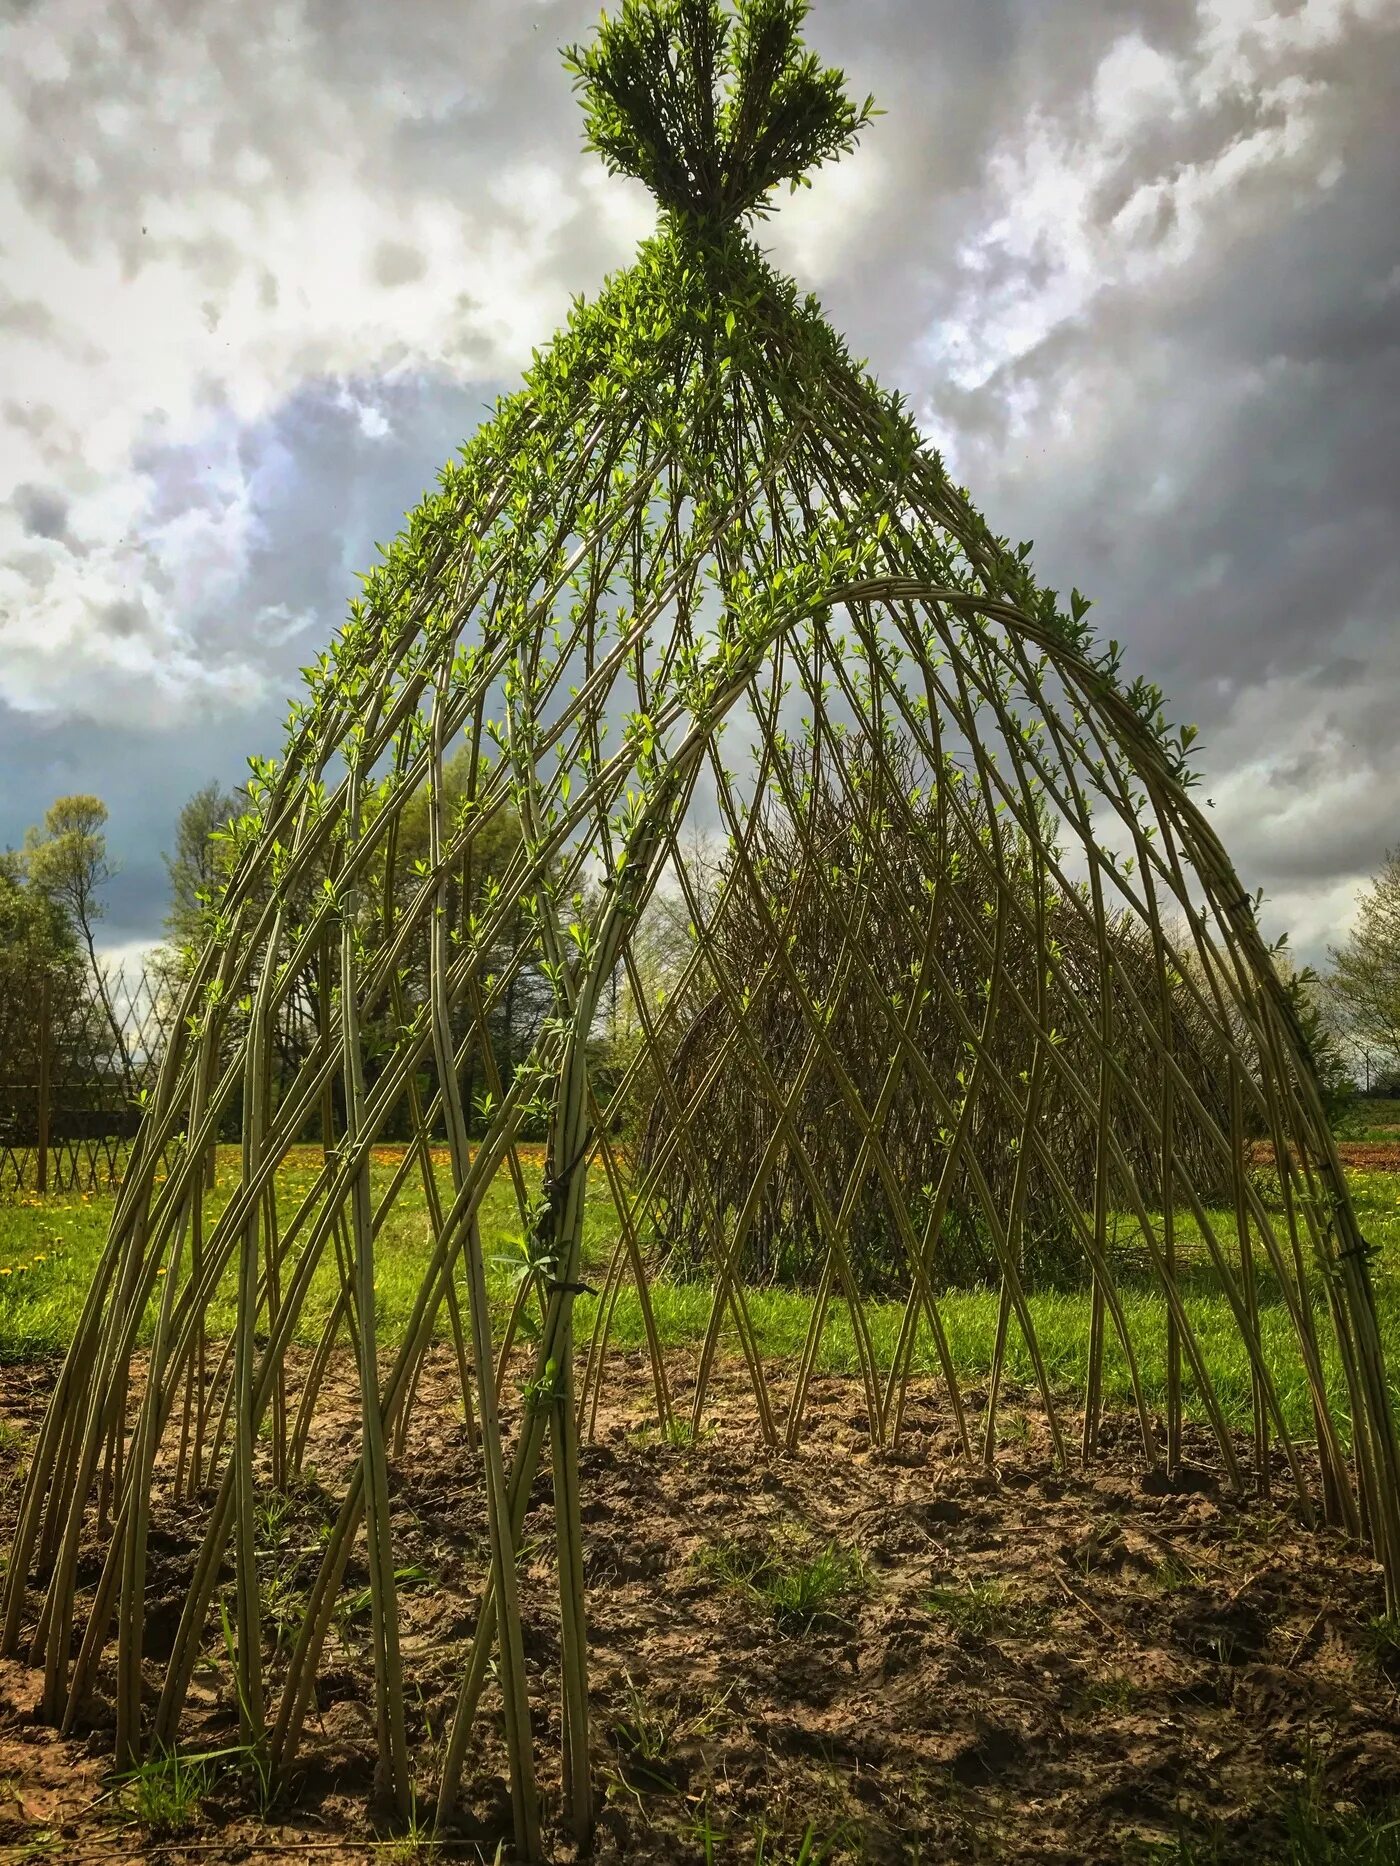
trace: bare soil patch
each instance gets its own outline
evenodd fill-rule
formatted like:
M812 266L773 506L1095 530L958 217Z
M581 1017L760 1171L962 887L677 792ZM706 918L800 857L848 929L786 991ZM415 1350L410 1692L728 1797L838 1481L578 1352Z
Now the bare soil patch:
M810 1433L795 1455L759 1448L745 1378L733 1369L719 1383L715 1425L691 1443L668 1443L651 1426L650 1375L639 1362L618 1363L583 1463L600 1861L689 1861L753 1858L766 1830L765 1861L795 1860L806 1833L828 1859L1123 1862L1190 1831L1209 1831L1214 1859L1288 1859L1287 1820L1301 1790L1324 1812L1381 1807L1400 1793L1400 1705L1372 1626L1384 1603L1375 1564L1336 1534L1303 1528L1279 1478L1278 1501L1230 1499L1201 1457L1172 1484L1149 1474L1127 1425L1106 1425L1101 1459L1087 1471L1055 1471L1039 1410L1022 1394L1003 1402L1004 1441L993 1472L960 1463L944 1406L931 1388L914 1393L899 1454L871 1452L859 1384L836 1377L816 1382ZM383 1859L392 1825L374 1799L363 1562L353 1563L291 1798L261 1817L247 1771L213 1767L181 1833L154 1834L106 1778L111 1719L103 1692L68 1738L37 1721L40 1674L13 1660L0 1667L0 1846L68 1860L138 1855L169 1860ZM479 1461L467 1441L450 1357L432 1356L405 1452L394 1468L408 1714L426 1802L455 1697L487 1556ZM317 1558L317 1538L358 1441L354 1370L346 1363L325 1398L310 1462L265 1550L264 1585L282 1620L268 1627L271 1677ZM528 1521L522 1587L536 1724L546 1759L558 1741L553 1536L546 1477ZM193 1560L189 1511L158 1504L149 1595L154 1691L163 1628L173 1629ZM458 1857L493 1858L508 1815L493 1701L474 1754ZM7 1535L17 1501L16 1469L55 1369L0 1369L0 1415L10 1427L0 1528ZM215 1625L186 1726L189 1749L212 1752L237 1740L231 1684ZM797 1574L834 1549L841 1583L809 1613L775 1601L772 1576ZM557 1771L541 1768L551 1815L558 1809ZM84 1584L96 1581L97 1545L83 1561Z
M1393 1140L1364 1142L1342 1141L1337 1143L1338 1154L1344 1166L1352 1169L1379 1172L1400 1172L1400 1138Z

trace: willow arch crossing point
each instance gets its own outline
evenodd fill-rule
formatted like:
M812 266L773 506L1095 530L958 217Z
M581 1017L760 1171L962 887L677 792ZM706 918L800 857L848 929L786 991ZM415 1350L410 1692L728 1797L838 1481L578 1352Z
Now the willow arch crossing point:
M609 1316L630 1283L648 1326L658 1411L702 1410L722 1328L750 1364L760 1432L795 1443L824 1328L846 1311L877 1440L893 1440L922 1339L969 1458L985 1454L1006 1355L1020 1338L1062 1457L1093 1454L1108 1355L1128 1369L1148 1461L1176 1459L1188 1406L1213 1428L1225 1474L1239 1490L1282 1469L1311 1513L1369 1539L1398 1593L1397 1445L1365 1254L1296 1014L1227 856L1189 794L1188 734L1167 728L1154 690L1122 682L1117 660L979 517L902 410L760 253L743 223L852 142L870 117L801 46L799 0L635 0L570 57L596 151L654 188L659 232L569 323L408 519L292 713L285 757L255 769L229 880L191 979L79 1327L35 1447L5 1586L4 1646L46 1666L45 1713L70 1722L104 1667L114 1669L120 1762L176 1744L195 1663L218 1623L219 1569L232 1556L237 1695L245 1738L283 1778L292 1768L352 1545L368 1559L381 1778L404 1809L410 1801L389 1470L433 1330L449 1324L478 1435L492 1555L436 1792L441 1819L453 1813L491 1660L504 1712L516 1847L537 1858L544 1842L514 1563L534 1473L549 1451L557 1532L564 1823L583 1836L592 1824L578 1456L606 1370ZM297 1468L328 1362L343 1335L358 1358L363 1443L288 1656L266 1655L254 1539L259 1499ZM764 1134L745 1197L699 1210L714 1308L697 1379L680 1394L650 1324L648 1251L667 1165L704 1187L707 1099L741 1070ZM760 1359L742 1274L747 1228L780 1167L815 1216L821 1258L806 1348L780 1380ZM991 1404L976 1443L940 1318L940 1246L954 1197L975 1214L1001 1293ZM1081 1252L1093 1287L1083 1391L1068 1396L1040 1350L1022 1276L1028 1228L1052 1209ZM483 1193L504 1167L520 1189L539 1327L507 1363L491 1327L479 1218ZM1174 1214L1190 1213L1248 1354L1250 1437L1214 1386L1182 1293ZM146 1658L144 1591L153 1490L189 1498L199 1546L188 1601L165 1666ZM410 1186L423 1194L433 1248L403 1341L381 1353L373 1320L376 1238ZM1167 1317L1163 1444L1107 1241L1111 1212L1135 1225ZM903 1318L892 1350L877 1352L851 1255L852 1213L874 1197L902 1272ZM1262 1347L1260 1279L1276 1287L1310 1394L1316 1454L1300 1457ZM658 1005L640 979L638 928L661 897L681 901L695 931L682 978ZM616 1245L586 1345L573 1339L586 1200L617 1207ZM490 1019L526 972L549 990L531 1053L506 1081L496 1071ZM589 1039L615 980L633 990L642 1036L630 1065L603 1078ZM275 1098L270 1055L280 1009L299 991L318 1007L316 1035ZM299 1209L279 1212L273 1178L290 1145L320 1118L325 1161ZM648 1071L662 1136L643 1171L623 1162L617 1116ZM243 1122L239 1185L217 1214L206 1210L209 1148L235 1103ZM818 1074L848 1144L837 1179L796 1112ZM385 885L410 800L427 800L427 848L408 896ZM930 1117L925 1183L911 1185L893 1140L894 1108L911 1097ZM335 1263L339 1292L313 1355L288 1356L319 1265ZM370 1200L370 1148L406 1106L413 1138L387 1192ZM721 1032L697 1078L670 1067L696 994ZM737 902L768 935L758 970L736 976L722 935ZM818 800L844 812L855 875L836 875L813 828ZM793 902L801 894L846 927L827 951L802 950ZM703 819L727 839L718 877L703 885L683 829ZM549 1132L542 1196L527 1199L517 1149L529 1121ZM855 1073L831 1035L855 1003L877 1065ZM755 850L776 812L796 855L781 889ZM764 995L782 993L795 1027L780 1054L763 1039ZM208 1307L229 1279L237 1286L232 1341L209 1340ZM463 1080L488 1083L486 1133L470 1144ZM96 1520L106 1554L99 1579L79 1588L78 1555ZM978 1144L993 1116L1015 1163L999 1175ZM1260 1144L1276 1163L1279 1195L1265 1202L1250 1160ZM1183 1034L1182 1006L1214 1059L1207 1084ZM873 956L892 927L905 969L894 980ZM1074 1132L1088 1189L1069 1175L1059 1137ZM465 743L465 789L450 793L444 762ZM525 1376L513 1434L500 1413Z

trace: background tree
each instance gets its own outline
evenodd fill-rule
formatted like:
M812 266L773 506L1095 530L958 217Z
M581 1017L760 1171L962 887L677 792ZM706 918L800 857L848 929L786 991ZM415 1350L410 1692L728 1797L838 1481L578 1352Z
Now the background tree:
M0 854L0 946L7 968L32 976L42 970L70 967L81 959L72 925L57 902L41 889L30 885L24 856L9 849Z
M474 990L486 995L496 973L508 980L495 1009L486 1019L494 1070L502 1088L508 1088L519 1065L533 1047L540 1021L552 1007L553 992L536 962L512 963L512 957L531 944L527 903L520 899L505 919L499 939L485 956ZM364 913L387 927L409 911L413 898L426 882L429 851L429 800L425 786L408 797L395 828L370 869L370 882L363 893ZM454 938L465 936L470 923L488 912L520 846L521 830L514 808L503 808L475 836L461 864L448 879L446 910ZM471 810L470 798L488 784L490 765L482 760L473 786L470 748L463 743L444 763L443 795L451 820ZM427 1002L429 968L427 930L406 949L399 984L406 1009ZM465 1066L461 1089L469 1120L474 1126L495 1095L483 1055L473 1049ZM473 1020L473 1004L461 1005L455 1035L463 1035ZM387 1044L392 1038L392 1015L382 1033Z
M194 792L182 808L177 820L175 850L162 856L170 883L170 898L164 922L170 941L181 952L199 945L206 937L210 897L225 879L226 859L220 833L243 806L239 796L214 779Z
M1372 1078L1385 1071L1386 1065L1400 1065L1400 849L1390 849L1379 872L1360 895L1356 923L1344 945L1329 949L1332 966L1326 982L1330 1008L1354 1056L1369 1053Z
M164 856L171 891L165 922L169 943L150 958L169 1005L209 934L210 923L235 862L237 842L226 826L249 806L245 790L227 790L215 779L189 796L177 819L174 852ZM526 904L519 901L483 965L478 987L485 993L496 971L509 981L488 1021L494 1072L475 1049L465 1064L462 1089L471 1120L481 1099L493 1095L491 1076L507 1088L521 1059L527 1055L553 998L547 981L535 964L510 964L512 954L527 941ZM400 921L427 880L430 843L427 790L414 791L367 870L358 908L364 937L370 941ZM463 936L469 919L486 909L520 844L520 826L513 810L504 809L485 826L447 882L447 913L456 938ZM377 1079L381 1057L391 1052L396 1028L427 1001L429 952L426 932L406 946L390 995L364 1017L361 1035L368 1081ZM322 971L313 967L283 1000L270 1038L274 1069L270 1091L274 1104L302 1062L321 1022ZM445 763L443 789L452 816L469 808L472 772L469 749L463 744ZM317 871L294 891L284 890L288 936L294 938L319 893L322 871ZM385 1131L401 1138L411 1131L412 1111L407 1096ZM469 1002L457 1012L460 1036L474 1021ZM419 1095L431 1094L434 1072L430 1067L416 1084ZM236 1005L229 1009L230 1028L236 1030L244 1013ZM224 1138L236 1136L238 1112L234 1108ZM371 819L378 805L371 797L365 813Z
M55 901L29 881L26 861L19 852L0 852L0 1073L0 1131L31 1145L35 1131L40 1044L47 1038L42 1025L46 1014L50 1025L66 1026L85 997L85 960L68 918Z
M107 807L96 795L81 793L57 798L46 813L42 829L30 830L24 850L29 880L62 913L85 950L95 992L112 1039L114 1061L129 1095L133 1086L130 1059L122 1027L113 1005L106 970L99 960L96 948L96 925L105 915L103 891L117 872L108 857L105 827L109 817Z
M657 1249L674 1275L701 1270L715 1245L747 1213L741 1263L747 1280L816 1287L824 1274L822 1223L807 1169L820 1181L828 1211L840 1211L862 1150L862 1133L846 1116L833 1056L869 1110L883 1102L882 1146L918 1225L928 1215L954 1135L911 1070L891 1079L891 1007L904 1007L926 963L934 963L961 1005L965 1022L932 996L916 1023L918 1041L960 1116L970 1090L968 1030L980 1026L991 987L982 935L1004 909L987 878L994 827L956 763L927 766L892 734L864 748L817 735L774 746L775 781L745 832L752 882L745 882L732 841L698 907L710 926L707 954L649 1049L650 1066L635 1088L636 1171L655 1180ZM1046 950L1057 962L1046 983L1048 1020L1072 1077L1093 1081L1098 1067L1084 1025L1098 1029L1106 977L1117 1060L1153 1110L1161 1105L1163 1068L1142 1028L1142 1008L1161 1005L1158 957L1143 927L1123 913L1107 915L1102 950L1078 904L1046 872L1055 828L1042 818L1039 844L1000 825L1000 860L1022 911L1004 926L1003 970L1026 1002L1034 1000ZM984 1086L972 1103L978 1174L964 1161L951 1179L934 1272L939 1283L986 1284L999 1274L983 1186L999 1215L1009 1208L1017 1186L1021 1114ZM1208 1120L1179 1111L1174 1140L1178 1169L1223 1198L1215 1135L1230 1128L1226 1047L1207 1010L1208 981L1167 969L1172 1053ZM907 1271L907 1247L886 1187L868 1163L845 1228L845 1258L862 1294L890 1295ZM1020 1269L1047 1284L1088 1275L1082 1242L1066 1216L1060 1187L1034 1161L1025 1174ZM1093 1208L1099 1147L1096 1117L1044 1066L1037 1123L1051 1141L1060 1173L1084 1209ZM1143 1106L1120 1092L1114 1103L1115 1136L1139 1193L1161 1205L1161 1141ZM803 1167L743 1049L717 1066L736 1037L736 1019L708 961L709 950L746 990L747 1030L787 1102L789 1129L808 1159ZM1028 1082L1038 1049L1022 1023L1003 1017L988 1024L983 1044L1002 1082ZM858 932L866 982L837 988L855 902L869 902ZM813 1058L798 987L827 1012L828 1055ZM660 975L679 976L691 942L663 924ZM704 1117L682 1136L674 1115L704 1091ZM780 927L790 956L786 974L769 964ZM925 951L931 903L941 899L932 962ZM753 1199L754 1162L770 1162L761 1197Z

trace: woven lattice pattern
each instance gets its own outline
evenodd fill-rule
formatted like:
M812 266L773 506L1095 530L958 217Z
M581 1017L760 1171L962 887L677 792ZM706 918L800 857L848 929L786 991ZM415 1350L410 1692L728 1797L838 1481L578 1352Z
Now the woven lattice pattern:
M435 1330L456 1341L489 1503L492 1560L437 1794L450 1813L492 1663L508 1737L517 1846L534 1857L542 1844L515 1568L526 1504L547 1453L557 1522L566 1818L581 1835L591 1824L578 1446L608 1372L610 1316L633 1291L650 1337L658 1416L704 1416L710 1372L726 1342L746 1359L768 1441L796 1443L826 1328L849 1319L875 1444L896 1442L915 1355L931 1342L947 1408L969 1460L989 1455L1008 1354L1021 1344L1064 1459L1093 1455L1108 1353L1127 1359L1147 1462L1176 1461L1187 1408L1213 1425L1223 1472L1240 1491L1283 1461L1308 1512L1370 1539L1393 1582L1400 1571L1396 1444L1362 1245L1293 1010L1229 860L1190 795L1187 742L1091 639L1078 595L1066 609L974 511L902 411L760 254L738 219L777 180L849 142L859 116L795 49L800 6L748 4L717 40L714 6L629 4L601 41L604 71L576 54L597 143L648 175L688 148L657 236L566 328L407 522L294 711L285 758L258 771L214 933L187 987L87 1309L35 1452L6 1586L5 1643L47 1663L47 1714L71 1718L114 1653L120 1758L173 1743L228 1560L244 1731L282 1777L292 1768L352 1547L368 1558L384 1783L409 1800L388 1461ZM295 1471L336 1343L358 1356L364 1441L290 1654L266 1651L253 1540L260 1495ZM143 1576L153 1486L199 1502L203 1544L154 1707L143 1700ZM1182 1295L1176 1228L1189 1214L1250 1359L1252 1445L1215 1389ZM1087 1383L1072 1393L1039 1346L1027 1286L1050 1239L1093 1286ZM425 1199L433 1248L406 1337L389 1355L375 1341L375 1242L409 1193ZM951 1271L968 1257L1001 1296L988 1408L974 1430L939 1310ZM479 1217L499 1174L515 1184L530 1261L508 1340L493 1335ZM712 1303L698 1372L680 1387L651 1326L649 1278L682 1259ZM1109 1239L1128 1226L1166 1309L1168 1379L1160 1435ZM749 1291L787 1249L812 1300L806 1345L780 1376L760 1356ZM1315 1455L1294 1444L1261 1344L1260 1280L1275 1285L1313 1398ZM603 1207L615 1244L586 1341L573 1339L586 1213ZM243 1111L240 1184L215 1218L206 1211L209 1149L233 1105ZM530 1052L505 1076L490 1034L511 992L542 997ZM314 1353L288 1368L313 1276L334 1262L341 1293ZM311 1131L325 1164L295 1212L272 1197L280 1160ZM274 1096L273 1037L287 1003L314 1005L315 1031ZM600 1069L593 1033L621 992L637 1033L627 1066ZM388 1191L370 1199L370 1149L408 1109L413 1140ZM683 955L658 995L647 941L661 913L685 925ZM734 100L762 69L781 73L766 143ZM238 1290L233 1340L208 1340L208 1307L229 1278ZM529 1197L519 1147L548 1133L543 1193ZM106 1561L95 1585L77 1587L78 1560L99 1517ZM903 1305L892 1344L867 1325L872 1290ZM389 887L412 816L414 887ZM502 1405L524 1376L526 1404L502 1427Z
M99 982L84 967L74 966L35 979L28 971L7 981L0 1035L0 1193L107 1190L118 1182L139 1124L139 1097L153 1086L166 1045L173 1008L166 980L142 966L105 968Z

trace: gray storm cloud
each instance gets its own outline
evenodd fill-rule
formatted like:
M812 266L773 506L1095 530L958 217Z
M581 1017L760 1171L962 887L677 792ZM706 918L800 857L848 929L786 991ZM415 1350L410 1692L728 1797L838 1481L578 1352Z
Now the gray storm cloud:
M597 4L352 3L103 9L55 0L12 21L0 121L9 156L0 185L0 336L11 362L0 422L0 839L15 841L58 788L102 791L126 867L113 936L153 936L162 910L158 855L180 796L272 744L297 669L336 628L355 577L492 397L650 223L644 199L578 153L579 120L556 47L589 31ZM1202 731L1205 788L1250 884L1262 884L1307 951L1337 936L1355 884L1400 837L1400 522L1400 235L1400 10L1392 2L1218 0L1216 5L817 0L808 36L886 108L855 157L780 210L762 233L891 388L901 388L997 530L1032 539L1046 580L1090 593L1099 625Z

